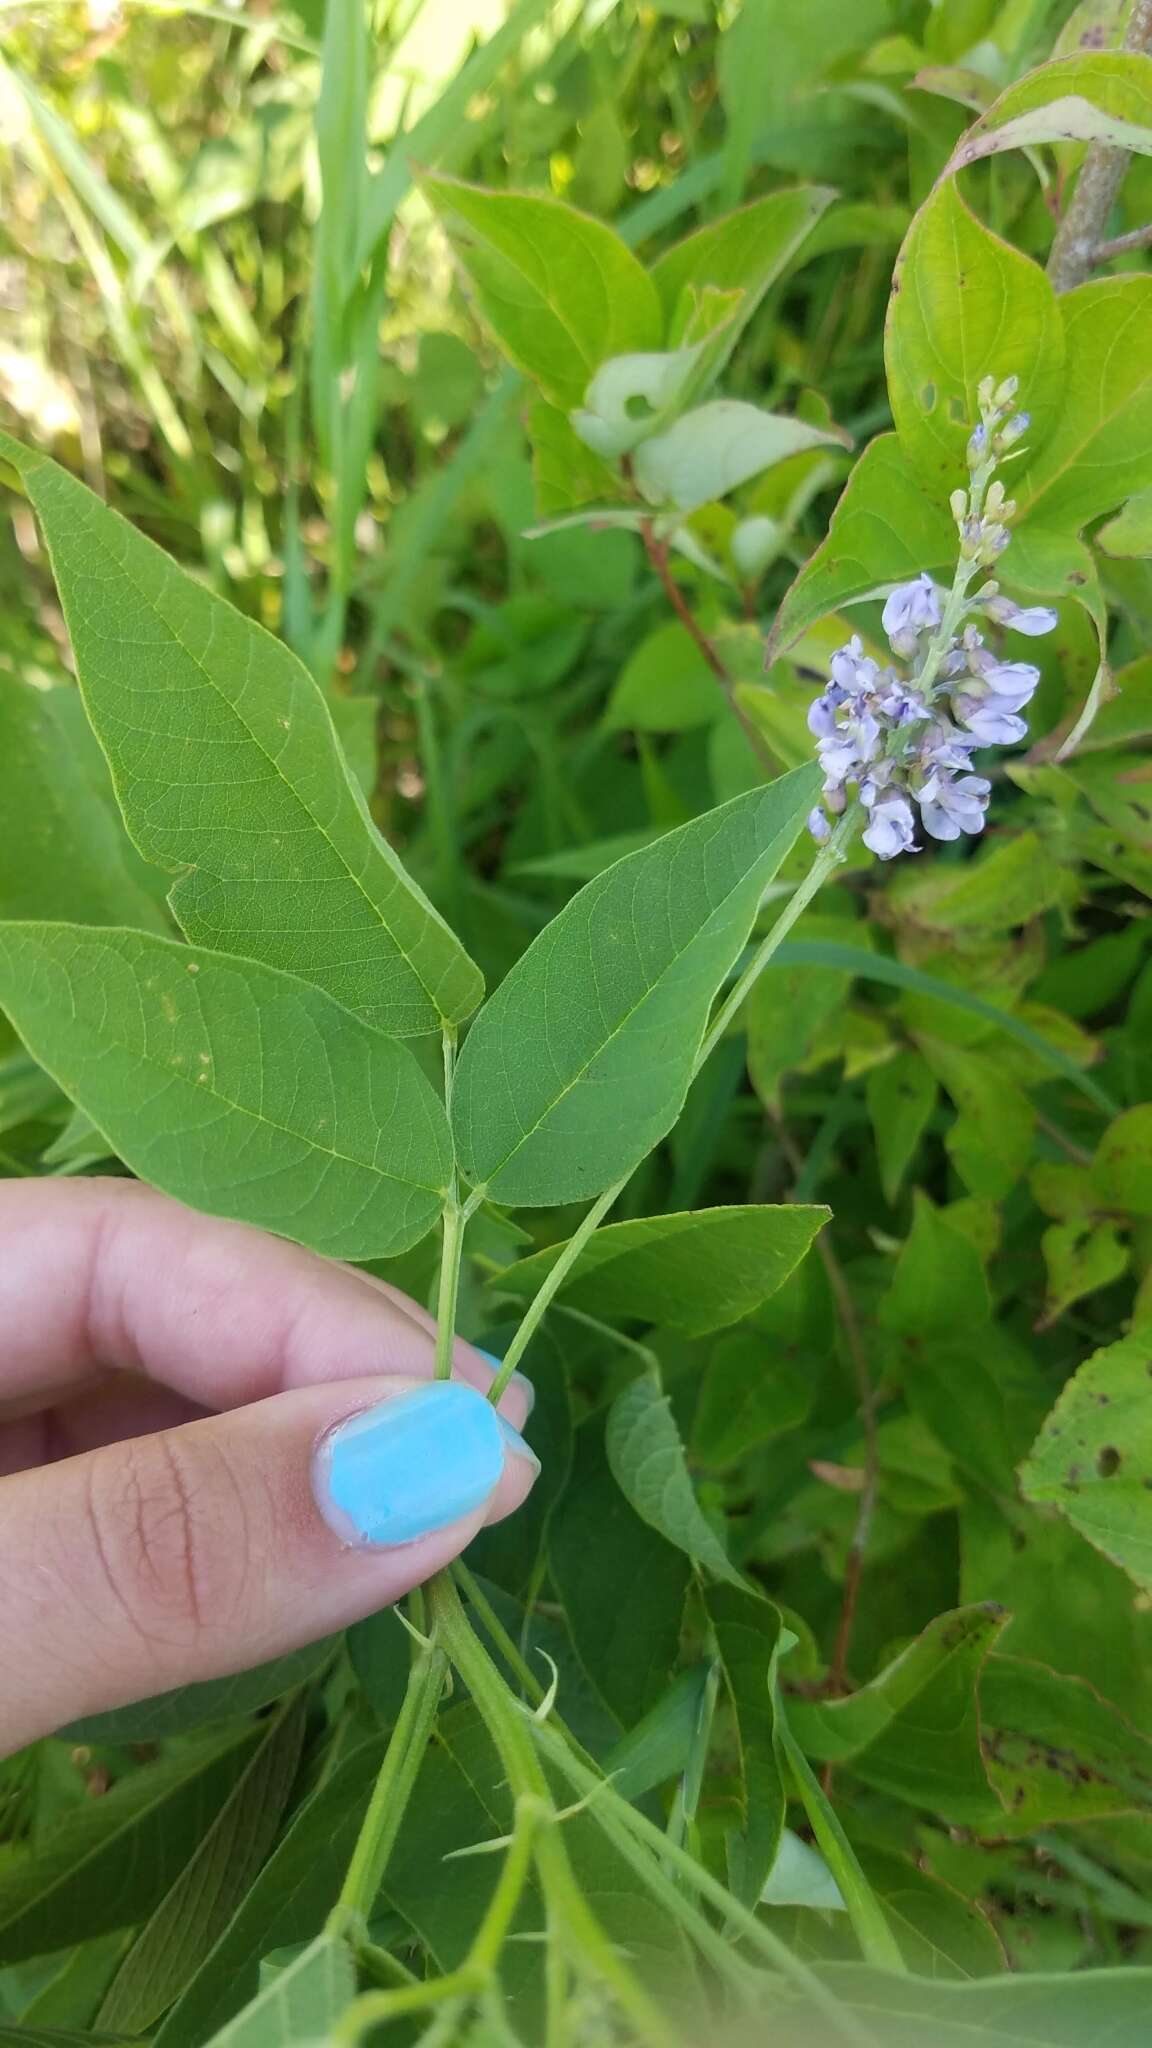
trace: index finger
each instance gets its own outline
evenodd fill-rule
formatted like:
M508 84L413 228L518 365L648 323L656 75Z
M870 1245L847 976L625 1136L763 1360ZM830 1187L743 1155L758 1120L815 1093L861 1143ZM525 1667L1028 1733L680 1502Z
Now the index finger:
M136 1182L108 1179L0 1183L0 1400L52 1399L107 1369L133 1368L208 1409L228 1409L311 1383L379 1374L432 1377L436 1328L432 1317L387 1285L245 1225L207 1217ZM493 1370L483 1352L456 1339L453 1373L486 1392ZM515 1422L522 1420L528 1405L523 1381L500 1405Z

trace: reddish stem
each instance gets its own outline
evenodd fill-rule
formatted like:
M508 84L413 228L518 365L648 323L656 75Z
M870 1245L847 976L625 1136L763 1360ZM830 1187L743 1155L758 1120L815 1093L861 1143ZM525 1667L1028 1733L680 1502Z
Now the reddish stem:
M646 554L672 609L698 648L721 689L727 703L739 722L761 766L769 776L775 773L776 764L761 735L736 698L733 678L716 648L695 617L682 590L671 573L668 544L657 539L651 521L643 520L640 530Z

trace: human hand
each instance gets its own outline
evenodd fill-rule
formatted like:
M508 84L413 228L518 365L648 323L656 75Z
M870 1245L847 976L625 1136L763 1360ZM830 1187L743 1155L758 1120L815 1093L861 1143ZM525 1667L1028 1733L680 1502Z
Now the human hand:
M525 1499L539 1467L517 1431L531 1404L527 1382L514 1378L496 1412L481 1396L493 1374L485 1354L457 1339L452 1382L433 1382L435 1319L386 1284L242 1225L206 1218L134 1182L97 1179L0 1184L0 1636L9 1647L0 1706L0 1756L76 1717L192 1682L246 1669L314 1640L389 1604L453 1559L485 1523L502 1519Z

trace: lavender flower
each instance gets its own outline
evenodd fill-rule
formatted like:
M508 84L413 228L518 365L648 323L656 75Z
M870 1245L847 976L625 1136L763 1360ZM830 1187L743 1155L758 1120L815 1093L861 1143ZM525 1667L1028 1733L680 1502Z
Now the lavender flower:
M915 581L896 587L889 595L883 609L882 623L894 652L907 657L916 653L921 631L937 628L940 623L942 594L927 573L922 573Z
M1043 606L1022 608L1004 594L994 594L984 606L988 618L1028 637L1039 637L1054 629L1057 623L1057 612L1052 608Z
M944 842L982 831L991 788L988 778L971 772L971 755L982 746L1014 744L1028 733L1021 713L1037 689L1041 672L1030 663L1002 660L986 646L976 618L1035 637L1053 629L1057 614L1049 607L1020 607L991 581L970 596L969 589L980 569L991 566L1010 542L1009 522L1016 510L993 473L1027 431L1028 415L1012 412L1018 381L985 379L978 389L981 418L968 441L969 488L951 496L960 542L960 560L950 592L944 593L926 572L888 592L881 619L894 655L912 665L907 677L867 656L858 635L832 656L829 683L809 708L808 723L825 776L823 800L807 820L813 837L822 842L830 837L829 816L844 812L852 786L868 815L862 839L883 860L915 849L916 805L925 832Z
M906 797L897 793L883 796L874 806L862 836L865 844L881 858L889 859L902 852L916 850L914 837L915 821L911 806Z

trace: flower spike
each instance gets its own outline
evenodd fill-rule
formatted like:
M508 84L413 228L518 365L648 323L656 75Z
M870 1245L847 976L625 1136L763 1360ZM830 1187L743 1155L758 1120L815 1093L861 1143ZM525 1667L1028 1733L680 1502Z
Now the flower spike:
M961 555L950 592L943 591L926 572L888 592L881 619L894 656L910 665L907 677L867 656L857 635L831 657L829 683L808 709L808 722L825 775L823 801L808 817L809 832L821 844L830 836L829 816L844 812L852 786L868 814L862 841L882 860L916 849L916 812L927 834L943 842L982 831L991 788L988 778L971 772L971 755L984 746L1015 744L1028 733L1021 713L1035 692L1041 672L1030 663L998 659L986 646L976 618L1035 637L1052 630L1058 617L1050 606L1022 607L1001 593L994 579L969 596L976 574L992 566L1010 543L1009 524L1016 510L993 473L1027 430L1028 414L1012 410L1019 382L1012 376L1000 383L985 377L978 390L981 416L967 443L970 488L951 494Z

